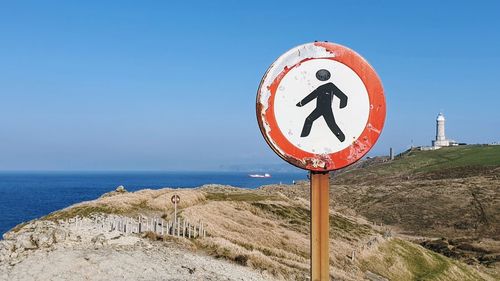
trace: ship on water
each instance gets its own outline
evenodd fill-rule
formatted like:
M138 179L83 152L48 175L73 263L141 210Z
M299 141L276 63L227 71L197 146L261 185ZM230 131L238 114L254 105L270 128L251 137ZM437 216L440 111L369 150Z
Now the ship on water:
M250 177L255 178L271 178L271 175L268 173L264 173L266 174L249 174Z

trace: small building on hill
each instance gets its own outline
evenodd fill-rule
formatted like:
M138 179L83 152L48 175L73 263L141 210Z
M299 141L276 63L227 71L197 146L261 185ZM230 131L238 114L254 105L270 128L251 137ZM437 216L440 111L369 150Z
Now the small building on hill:
M445 118L443 114L439 113L436 119L436 136L435 140L432 141L432 147L437 148L451 146L455 146L459 144L453 140L447 139L446 140L445 131Z
M449 139L446 138L445 131L445 121L446 121L444 116L443 113L439 113L436 119L436 136L435 140L432 140L432 145L430 146L423 146L417 147L417 149L422 150L433 150L438 149L442 147L456 146L460 145L464 145L464 143L459 143L453 140Z

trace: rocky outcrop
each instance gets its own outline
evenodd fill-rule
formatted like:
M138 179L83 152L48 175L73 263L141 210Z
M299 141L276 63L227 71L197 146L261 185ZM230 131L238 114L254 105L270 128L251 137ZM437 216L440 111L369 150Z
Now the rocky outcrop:
M65 241L67 237L67 232L59 227L56 223L49 221L33 221L16 231L10 231L3 235L4 240L0 241L0 261L10 260L10 263L17 263L17 261L22 260L30 251L38 249L51 249L55 243Z
M163 241L152 241L136 234L111 231L95 223L97 218L72 219L56 222L44 220L37 220L30 222L14 231L10 231L4 235L4 240L0 240L0 281L29 280L171 280L273 280L272 276L265 276L246 267L200 254L195 253L182 246L182 243L175 243ZM107 215L101 214L100 221Z

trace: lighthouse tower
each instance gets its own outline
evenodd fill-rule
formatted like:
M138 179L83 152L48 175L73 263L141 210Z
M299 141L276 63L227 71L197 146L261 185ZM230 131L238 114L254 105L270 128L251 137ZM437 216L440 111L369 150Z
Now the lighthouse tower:
M444 141L446 140L445 133L445 119L443 114L441 113L439 113L436 120L436 141Z
M450 146L450 141L446 139L445 134L445 119L443 114L439 113L436 120L436 138L433 142L433 146L436 147Z

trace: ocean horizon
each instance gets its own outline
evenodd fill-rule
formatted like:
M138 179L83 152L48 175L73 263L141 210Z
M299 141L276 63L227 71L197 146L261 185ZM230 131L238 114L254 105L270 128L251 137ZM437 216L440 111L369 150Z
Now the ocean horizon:
M293 172L274 172L270 178L253 178L248 175L254 172L197 172L143 171L19 171L1 171L0 176L0 238L6 232L20 223L41 217L55 211L83 201L93 200L110 191L115 190L117 186L123 185L129 191L135 191L148 188L152 189L167 188L193 188L208 184L230 185L235 187L252 189L266 184L290 184L294 181L307 179L307 172L303 171Z

